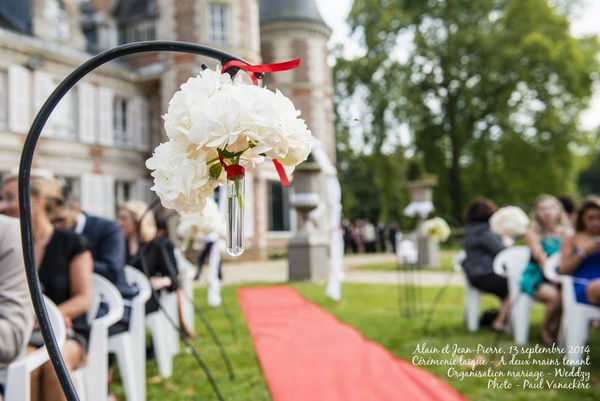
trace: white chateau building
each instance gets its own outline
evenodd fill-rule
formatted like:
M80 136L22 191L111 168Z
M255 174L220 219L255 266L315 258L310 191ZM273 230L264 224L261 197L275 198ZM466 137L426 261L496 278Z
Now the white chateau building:
M252 63L270 63L302 58L301 66L295 70L267 75L264 84L271 89L277 88L292 99L315 136L321 140L332 160L335 152L334 144L331 70L327 65L329 29L323 21L313 0L1 0L0 5L0 176L17 167L24 138L37 111L57 84L92 55L120 44L153 39L193 42L221 49ZM34 167L49 169L79 196L85 209L91 213L114 218L117 204L130 199L152 200L151 178L144 164L154 148L165 137L161 118L173 93L191 76L195 76L203 63L214 68L216 61L181 53L137 54L108 64L88 75L70 91L54 112L38 143ZM275 249L284 248L295 229L295 214L289 204L290 188L282 188L272 164L264 163L260 168L247 172L247 257L262 258Z

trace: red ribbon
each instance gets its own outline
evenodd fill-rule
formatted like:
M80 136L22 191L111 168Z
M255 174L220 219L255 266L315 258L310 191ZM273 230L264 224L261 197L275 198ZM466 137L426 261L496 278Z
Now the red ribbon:
M254 65L248 65L238 60L232 60L228 62L224 65L222 69L222 73L225 73L228 68L232 67L236 67L245 71L248 72L251 78L254 85L258 85L258 80L254 73L275 72L283 71L293 69L298 67L300 63L300 59L296 59L290 61L272 64Z
M223 167L227 173L227 178L230 179L234 177L239 175L243 177L245 176L245 168L242 166L238 164L233 164L227 165L224 160L223 156L219 153L219 159L220 163Z
M272 159L273 163L278 174L281 182L282 186L289 186L290 184L289 180L284 169L284 168L280 162L276 159Z
M236 67L247 72L251 78L253 84L258 86L258 80L255 73L274 72L283 71L293 69L298 67L300 63L300 59L290 60L290 61L272 64L254 65L248 65L238 60L232 60L226 63L222 68L222 73L225 73L228 68ZM289 186L290 183L283 166L278 160L272 159L273 163L281 181L282 186ZM221 163L226 170L228 177L240 174L231 172L236 165L226 165L221 155L219 153L219 158ZM241 171L241 175L244 175L244 168L240 165ZM235 171L239 171L236 168Z

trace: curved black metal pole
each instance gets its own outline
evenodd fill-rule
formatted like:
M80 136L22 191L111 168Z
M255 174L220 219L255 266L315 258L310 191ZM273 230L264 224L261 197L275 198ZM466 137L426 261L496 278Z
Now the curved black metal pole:
M71 381L59 348L51 328L47 312L45 308L37 273L33 239L30 194L30 182L31 168L36 145L43 129L52 112L60 101L71 88L86 75L107 62L128 55L139 53L161 51L178 52L195 54L217 59L223 64L231 60L245 61L225 52L205 46L192 43L168 41L151 41L126 44L108 50L93 57L77 68L62 81L47 99L34 119L24 143L19 166L18 181L19 207L20 211L21 235L26 274L33 305L48 352L66 398L70 401L79 401L78 395Z

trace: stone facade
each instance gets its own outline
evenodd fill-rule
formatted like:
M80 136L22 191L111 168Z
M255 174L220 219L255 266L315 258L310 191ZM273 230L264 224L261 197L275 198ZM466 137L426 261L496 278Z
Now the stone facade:
M22 0L30 10L31 21L21 21L30 31L25 32L0 14L0 143L0 174L5 174L17 167L24 138L37 111L56 85L94 53L134 40L160 39L200 43L226 51L252 63L278 62L300 57L303 62L298 70L267 75L264 83L271 89L278 88L292 99L316 137L324 143L330 156L334 157L331 72L326 63L329 30L325 25L312 22L273 22L260 26L259 0ZM144 164L154 147L165 138L161 116L167 109L168 101L181 84L196 74L203 63L214 69L216 61L193 55L166 52L137 55L100 67L75 86L54 112L39 142L35 162L36 167L50 169L80 196L84 207L92 213L114 217L117 203L134 198L152 200L150 175ZM270 163L265 163L259 168L248 172L247 257L264 258L272 249L285 247L295 228L295 213L287 205L288 191L277 186L278 176Z

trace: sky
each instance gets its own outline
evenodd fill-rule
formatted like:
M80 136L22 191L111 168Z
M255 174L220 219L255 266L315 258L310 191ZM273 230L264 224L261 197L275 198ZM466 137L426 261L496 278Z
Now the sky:
M340 42L348 44L350 54L360 51L358 46L353 46L349 38L350 31L345 21L351 7L352 0L315 0L323 18L327 24L333 31L329 44L331 46ZM572 18L571 25L572 31L575 36L580 36L594 33L600 35L600 0L582 0L580 8L575 11ZM582 113L580 122L582 129L586 130L595 128L600 126L600 84L595 89L595 95L591 103L590 108Z

